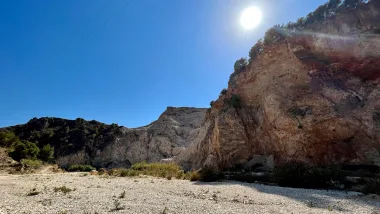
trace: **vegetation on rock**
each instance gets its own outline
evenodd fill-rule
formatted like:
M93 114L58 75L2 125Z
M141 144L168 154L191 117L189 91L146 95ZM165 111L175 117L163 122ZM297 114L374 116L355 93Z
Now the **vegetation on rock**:
M249 53L249 61L250 63L262 52L264 47L263 41L261 38L251 49Z
M16 160L27 159L39 159L46 162L55 160L53 159L58 156L68 155L76 152L82 150L87 147L95 147L102 148L106 146L109 142L113 141L120 132L120 127L116 124L108 125L95 121L86 121L81 118L74 120L70 120L47 117L38 119L36 118L31 119L27 124L10 127L0 130L0 146L9 148L10 156Z
M95 168L89 165L71 165L67 170L71 172L89 172L93 170L95 170Z
M232 96L230 97L225 99L224 102L229 105L233 107L234 108L238 109L242 107L242 101L240 97L241 96L235 95L237 94L232 94Z
M21 162L21 164L31 167L33 169L37 169L41 167L42 163L40 160L24 159L23 159L19 162Z
M12 132L10 131L6 131L6 130L4 131L0 131L0 146L3 147L10 147L16 144L19 140L17 136Z
M44 145L40 151L38 156L40 160L46 161L46 162L50 161L54 159L54 148L48 144L46 145Z
M36 144L25 140L21 140L23 141L18 141L13 147L13 151L8 154L15 160L19 161L22 159L37 159L38 155L40 150Z
M246 67L248 64L248 62L246 58L242 58L238 60L237 60L234 65L234 72L237 73L244 71Z
M223 88L220 94L222 95L226 95L228 91L228 90L224 88L224 90Z

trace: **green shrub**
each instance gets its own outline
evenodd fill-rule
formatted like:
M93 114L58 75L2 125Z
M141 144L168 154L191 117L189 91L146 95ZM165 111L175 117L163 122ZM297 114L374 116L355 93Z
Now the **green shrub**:
M213 107L214 103L214 101L211 101L210 103L210 107Z
M93 170L95 170L95 168L89 165L71 165L68 169L68 171L73 172L89 172Z
M249 53L249 58L250 56L249 61L251 62L263 51L264 47L263 41L261 38L251 49Z
M282 34L281 31L282 29L276 26L271 28L265 33L263 44L265 46L273 44L285 38Z
M13 132L9 131L1 131L0 134L0 146L5 147L11 147L20 141Z
M23 158L20 162L22 163L20 164L26 165L34 169L37 169L41 167L42 163L40 160L24 159Z
M240 97L241 96L239 96L235 94L231 94L233 95L229 98L226 98L224 101L224 102L233 107L238 109L242 107L242 101Z
M130 177L139 176L140 173L138 172L140 171L128 169L121 169L120 172L120 176L123 177Z
M237 73L244 71L246 67L248 64L247 60L246 58L242 58L238 60L237 60L234 65L234 72Z
M172 163L154 163L140 162L142 163L137 163L133 165L132 165L130 169L112 169L108 171L109 175L125 177L137 176L142 175L147 175L157 177L167 178L170 177L170 178L174 177L179 179L183 179L185 176L184 172L179 165Z
M241 98L237 95L233 94L231 98L231 105L235 108L240 108L242 107L242 103Z
M132 165L131 169L144 172L141 174L145 174L154 176L165 177L169 175L171 175L174 177L176 176L178 172L182 170L180 166L176 164L172 163L151 163L141 162L143 163L139 163Z
M19 161L22 159L36 159L38 155L40 150L39 149L35 143L32 143L28 141L23 141L25 140L18 142L17 143L14 147L13 151L8 154L15 160Z
M224 90L223 88L220 94L222 95L226 95L228 91L228 90L224 88Z
M54 157L54 149L50 144L46 144L48 145L42 146L44 147L40 150L38 158L42 160L47 162L52 160Z

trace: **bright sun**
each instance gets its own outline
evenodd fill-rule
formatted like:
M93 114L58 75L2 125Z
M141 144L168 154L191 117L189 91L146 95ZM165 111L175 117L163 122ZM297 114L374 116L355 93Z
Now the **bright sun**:
M244 10L241 16L240 21L241 25L246 29L252 29L259 25L261 18L262 15L260 9L256 7L249 7Z

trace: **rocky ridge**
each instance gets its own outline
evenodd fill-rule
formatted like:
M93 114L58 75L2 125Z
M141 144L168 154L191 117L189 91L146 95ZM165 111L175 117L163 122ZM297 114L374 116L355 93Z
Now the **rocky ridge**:
M15 132L20 139L35 142L41 147L46 144L51 144L55 150L55 159L58 165L65 167L75 164L87 164L99 167L113 168L122 167L128 168L132 164L143 161L154 162L172 158L177 155L189 145L197 135L200 125L207 109L181 107L183 108L168 107L157 120L146 126L138 128L126 128L115 124L109 125L103 124L96 121L86 121L79 118L75 120L68 120L57 118L35 118L25 124L6 128L5 129Z

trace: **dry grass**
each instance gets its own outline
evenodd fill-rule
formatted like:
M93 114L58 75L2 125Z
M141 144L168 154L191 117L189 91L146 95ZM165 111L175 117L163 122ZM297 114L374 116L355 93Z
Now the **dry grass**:
M200 172L194 171L190 173L190 177L189 180L192 181L199 181L201 179L201 175L198 173Z
M174 177L175 178L180 179L184 179L186 176L184 172L179 165L172 163L150 163L142 162L140 163L135 164L129 169L112 169L108 171L108 174L113 176L128 177L132 177L142 175L147 175L156 177L160 177L170 179Z

